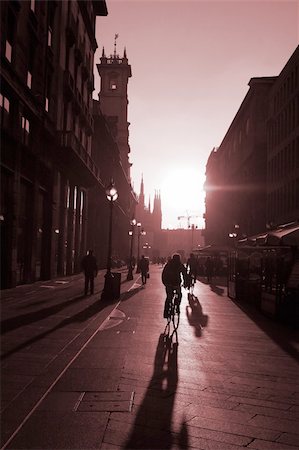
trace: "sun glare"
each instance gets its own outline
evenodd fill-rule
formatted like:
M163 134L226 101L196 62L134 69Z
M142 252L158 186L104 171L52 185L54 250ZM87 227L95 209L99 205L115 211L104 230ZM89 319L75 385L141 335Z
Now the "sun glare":
M163 227L175 228L179 226L178 217L181 216L186 217L185 224L183 218L181 221L181 226L185 227L188 225L187 220L187 216L195 216L190 219L190 224L202 225L202 215L204 211L204 202L205 194L203 188L205 177L200 171L190 168L182 168L180 169L172 170L166 175L161 189L163 212Z

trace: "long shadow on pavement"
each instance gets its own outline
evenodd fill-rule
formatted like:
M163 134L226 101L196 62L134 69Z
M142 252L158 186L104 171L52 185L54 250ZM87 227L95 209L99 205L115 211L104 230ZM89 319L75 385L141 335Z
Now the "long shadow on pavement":
M142 286L135 288L121 294L120 300L123 302L124 301L126 301L139 292L139 291L144 289L144 287Z
M88 320L107 306L108 302L102 300L96 299L97 300L86 308L80 311L71 317L64 319L54 327L27 340L23 342L14 348L5 353L1 354L1 360L5 359L12 354L25 348L44 338L57 330L69 325L73 323L83 322ZM30 316L34 315L35 320L39 320L43 318L47 317L45 310L41 310L34 314L34 313L26 315L19 317L24 320L24 316L25 316L25 321L23 321L23 324L31 323L32 320ZM58 312L70 303L80 300L85 297L79 297L76 299L72 299L72 301L68 301L50 308L44 308L47 312L50 310L52 315L56 313L54 312ZM132 290L121 295L121 301L126 300L136 294L141 288L137 288ZM20 320L18 323L18 327L23 325ZM8 324L13 325L10 321L14 319L10 319ZM11 330L10 329L6 329L6 332ZM61 309L56 307L61 306ZM31 321L25 322L29 320Z
M232 300L236 306L238 306L263 332L268 335L270 339L278 345L284 352L288 354L297 361L299 361L299 353L297 349L294 344L299 342L299 331L291 329L284 325L276 321L265 316L253 306L249 304L241 303L236 300Z
M99 312L107 306L107 303L102 301L101 302L97 299L94 303L90 305L73 316L62 320L61 322L54 327L43 332L23 342L14 348L5 353L1 355L1 360L5 359L12 354L25 348L44 338L57 330L62 328L73 323L79 322L83 322L87 320L97 313Z
M208 322L208 316L203 313L202 307L198 299L194 294L188 293L188 299L189 305L186 306L186 313L189 324L194 327L194 329L196 337L200 337L202 334L202 328L206 327Z
M41 309L37 311L32 312L13 317L2 321L1 324L1 335L16 329L30 324L56 314L60 312L67 307L83 300L85 296L79 296L79 297L68 299L67 301Z
M132 431L123 449L172 449L176 439L171 430L171 422L178 381L178 343L173 341L166 335L162 333L159 338L156 350L154 365L154 370L143 400L137 412ZM188 435L186 427L182 424L181 430L177 438L177 443L179 449L188 448Z

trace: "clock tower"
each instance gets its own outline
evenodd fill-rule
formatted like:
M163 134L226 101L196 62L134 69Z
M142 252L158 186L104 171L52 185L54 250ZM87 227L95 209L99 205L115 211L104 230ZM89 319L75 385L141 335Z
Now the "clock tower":
M104 116L106 116L108 123L113 123L112 130L119 149L122 166L129 180L130 180L130 168L129 155L130 151L129 140L129 124L127 115L128 105L128 93L127 95L128 79L132 76L131 67L128 62L125 48L122 58L116 52L116 41L118 37L116 33L114 44L114 54L107 57L103 48L100 64L96 64L101 80L101 86L99 94L100 108Z

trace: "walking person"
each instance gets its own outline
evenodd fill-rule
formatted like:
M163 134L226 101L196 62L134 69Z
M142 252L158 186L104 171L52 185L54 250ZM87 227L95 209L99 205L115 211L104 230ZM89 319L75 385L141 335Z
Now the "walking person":
M140 260L140 268L141 274L142 284L145 285L147 280L149 269L149 261L147 257L146 259L144 255L143 254Z
M196 284L197 274L197 260L194 254L192 253L190 253L190 257L188 259L186 264L186 268L188 276L188 281L190 284L190 286L188 287L194 286L195 282Z
M90 287L90 294L93 295L94 291L94 278L97 276L98 270L96 258L93 255L93 251L89 250L86 256L84 256L81 262L81 266L85 276L85 287L84 292L86 297L87 296L89 287Z

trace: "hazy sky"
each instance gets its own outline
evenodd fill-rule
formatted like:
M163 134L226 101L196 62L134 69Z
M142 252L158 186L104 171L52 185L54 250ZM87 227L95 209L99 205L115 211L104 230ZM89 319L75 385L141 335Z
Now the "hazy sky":
M128 86L130 134L129 141L131 149L130 160L133 164L131 173L135 191L139 193L141 173L144 177L146 199L157 189L161 190L164 227L179 227L178 216L194 215L202 216L204 209L204 199L202 187L207 159L213 147L219 146L241 103L248 90L248 83L251 77L278 75L299 43L299 1L252 1L150 0L106 0L109 16L97 18L97 40L99 48L95 56L95 64L99 60L103 45L107 54L113 54L114 36L118 32L117 51L121 57L125 46L132 73ZM94 98L98 98L100 87L99 75L96 70ZM192 218L191 223L204 224ZM181 225L187 224L182 220Z

